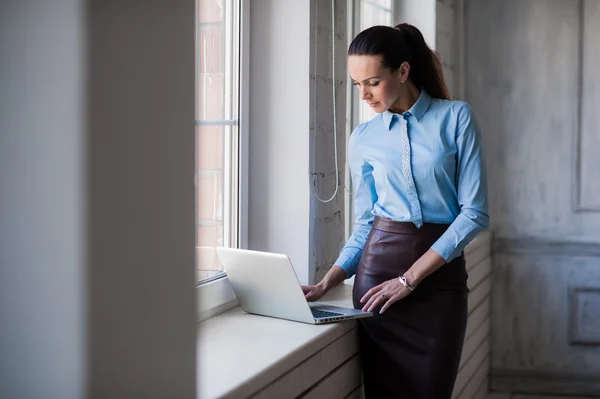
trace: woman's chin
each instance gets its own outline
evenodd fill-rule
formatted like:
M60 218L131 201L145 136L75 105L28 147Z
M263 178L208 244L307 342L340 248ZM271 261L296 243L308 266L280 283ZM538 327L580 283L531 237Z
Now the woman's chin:
M378 102L374 104L369 104L369 105L373 111L377 113L381 113L385 111L385 110L381 103L379 102Z

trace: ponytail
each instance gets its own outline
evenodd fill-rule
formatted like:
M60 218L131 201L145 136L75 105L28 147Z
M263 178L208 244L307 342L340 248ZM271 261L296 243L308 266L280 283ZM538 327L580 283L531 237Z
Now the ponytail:
M405 40L412 54L412 59L409 77L418 88L422 88L433 97L444 99L452 99L444 79L442 64L437 54L427 45L421 32L414 26L406 23L402 23L394 27L402 32Z

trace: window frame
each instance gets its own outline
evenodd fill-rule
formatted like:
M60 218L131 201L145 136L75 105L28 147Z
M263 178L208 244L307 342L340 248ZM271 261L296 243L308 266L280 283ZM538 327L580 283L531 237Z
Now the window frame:
M239 131L238 154L238 186L236 191L238 195L237 240L237 248L248 249L248 200L249 139L249 88L250 40L249 36L250 30L250 0L238 0L239 4L239 17L240 21L239 34L239 95L238 114L239 120L238 125ZM239 304L226 274L224 272L200 282L196 281L197 311L198 321L202 321L233 308Z

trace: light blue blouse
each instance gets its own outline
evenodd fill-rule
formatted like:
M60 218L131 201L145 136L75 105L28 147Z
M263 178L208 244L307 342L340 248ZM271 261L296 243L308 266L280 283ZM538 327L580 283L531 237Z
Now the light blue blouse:
M470 106L466 102L437 99L422 90L419 99L409 110L401 115L386 111L368 122L359 125L350 136L348 148L348 158L354 191L354 214L355 218L353 232L343 248L335 264L343 268L349 276L354 275L375 216L398 221L413 222L418 229L424 223L450 224L449 228L431 247L448 262L460 255L464 248L478 233L489 226L486 171L481 134ZM406 121L408 141L403 143L402 136L403 117Z

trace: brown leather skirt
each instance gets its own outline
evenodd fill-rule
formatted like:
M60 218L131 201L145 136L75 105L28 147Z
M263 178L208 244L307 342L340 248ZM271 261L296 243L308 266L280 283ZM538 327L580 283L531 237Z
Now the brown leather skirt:
M468 291L464 256L462 255L443 266L422 281L413 293L394 304L381 315L376 310L374 317L360 320L358 324L359 341L366 398L446 399L451 397L459 365L465 333L468 311L467 301ZM391 221L376 217L365 245L355 278L353 296L355 309L361 308L360 299L369 289L383 282L401 276L442 235L449 225L425 224L418 230L413 223Z

